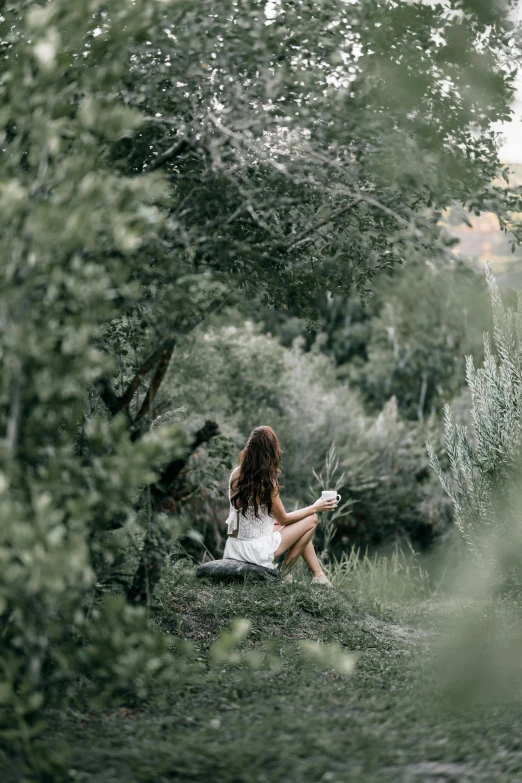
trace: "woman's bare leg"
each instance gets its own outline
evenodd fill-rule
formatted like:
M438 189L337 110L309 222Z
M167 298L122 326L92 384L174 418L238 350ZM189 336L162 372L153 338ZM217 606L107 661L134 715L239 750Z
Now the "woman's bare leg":
M314 576L320 576L324 573L320 563L317 557L314 546L311 540L310 540L300 555L304 558L303 559Z
M273 529L280 532L281 536L281 542L273 557L277 557L284 553L305 535L315 530L317 523L317 515L313 514L297 522L287 525L283 525L275 524Z
M313 514L297 522L290 525L276 526L274 528L280 531L282 537L281 544L274 554L277 556L287 552L283 568L284 572L288 573L295 564L298 558L306 551L305 561L314 575L318 576L322 574L322 570L312 545L311 541L317 525L317 515Z

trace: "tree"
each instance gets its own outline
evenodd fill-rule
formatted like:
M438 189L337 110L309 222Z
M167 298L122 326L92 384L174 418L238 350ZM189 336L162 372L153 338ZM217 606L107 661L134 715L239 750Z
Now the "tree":
M380 285L381 305L378 315L371 321L366 360L348 368L350 381L360 388L372 409L379 409L391 395L396 396L401 415L421 421L432 413L440 413L444 403L460 392L464 381L464 361L461 354L472 354L477 362L482 358L482 334L489 325L487 310L487 297L480 277L463 263L448 269L411 268L388 282L388 286Z
M312 3L305 27L298 4L278 10L272 24L266 24L265 4L254 0L241 4L201 0L197 5L179 4L174 13L169 9L144 42L136 45L118 89L122 105L138 109L143 124L110 148L111 163L117 171L135 179L164 170L169 187L164 203L167 215L162 225L146 234L132 278L140 287L140 297L104 333L99 345L118 359L123 408L130 411L132 438L138 437L162 411L157 394L174 348L208 316L220 312L228 302L250 308L254 302L301 315L313 322L318 313L317 303L327 291L368 293L373 276L405 260L446 257L452 241L438 225L441 209L455 198L506 212L505 194L492 206L491 176L501 170L489 124L508 115L514 69L505 69L503 50L513 28L501 14L475 14L468 8L459 22L443 11L416 6L414 14L368 2L346 17L344 3L334 0L317 7ZM467 87L466 97L441 95L441 80L445 74ZM110 412L115 380L103 375L95 384ZM142 382L146 392L127 406L125 383ZM452 39L435 54L427 26ZM474 88L484 69L497 75L484 94ZM489 30L489 46L477 55L476 41ZM413 89L405 111L401 104L405 80ZM409 54L394 53L389 30ZM457 54L453 42L461 35L464 51ZM482 131L478 145L475 132L477 123ZM148 387L145 374L154 372Z
M171 186L173 233L166 241L165 251L194 271L206 270L248 298L315 320L324 292L345 293L357 289L364 297L378 272L408 260L447 257L452 240L437 223L444 208L456 200L473 210L490 209L508 218L508 211L520 207L520 191L493 187L490 180L506 169L500 165L491 123L509 118L515 66L514 30L500 6L487 10L464 1L443 5L365 2L347 7L340 1L275 4L268 20L264 1L203 0L167 17L150 44L137 49L121 94L124 101L145 113L148 121L135 137L122 145L121 155L133 171L165 169Z
M409 419L421 421L433 413L440 413L444 403L460 392L464 383L464 353L472 353L478 362L482 357L482 334L489 326L487 295L482 279L472 267L459 261L440 268L422 263L410 265L405 269L381 275L375 282L371 299L364 307L357 296L325 298L319 311L321 323L319 329L311 331L302 319L274 318L265 310L259 314L267 328L288 344L298 335L304 339L309 351L325 353L335 361L337 376L361 392L367 408L371 412L379 411L391 396L395 396L401 414Z
M97 694L100 699L114 691L108 673L114 665L118 672L118 692L132 692L146 658L157 655L155 676L144 674L143 687L164 681L162 674L175 668L164 637L148 627L146 613L121 599L105 605L109 621L96 608L105 573L134 529L160 518L161 497L172 489L192 449L217 431L210 423L192 438L178 425L140 430L170 351L169 339L120 389L111 381L117 367L103 345L112 323L135 310L143 293L138 280L142 260L138 252L144 237L161 230L167 193L160 174L130 177L112 167L108 153L115 140L132 133L141 121L137 112L110 99L111 91L121 76L130 43L144 37L158 7L147 2L73 3L58 0L38 5L4 3L1 19L0 119L3 149L0 194L1 248L0 353L2 365L0 392L0 609L2 619L0 692L2 741L26 757L26 776L57 780L60 768L53 751L37 741L42 729L39 713L59 693L64 697L81 672L104 671ZM154 373L146 398L141 389L146 372ZM96 384L106 404L102 406L93 389ZM100 634L106 621L111 631Z

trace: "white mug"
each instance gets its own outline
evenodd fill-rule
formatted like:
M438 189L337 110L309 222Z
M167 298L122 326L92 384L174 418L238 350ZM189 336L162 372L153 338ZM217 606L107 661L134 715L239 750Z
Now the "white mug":
M338 504L341 499L341 495L335 491L325 490L326 491L322 491L322 498L325 499L329 499L336 498Z

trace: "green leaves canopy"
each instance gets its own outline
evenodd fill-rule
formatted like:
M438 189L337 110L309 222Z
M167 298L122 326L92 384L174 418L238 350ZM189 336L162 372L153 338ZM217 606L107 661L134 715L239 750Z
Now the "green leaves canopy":
M268 5L254 0L243 3L202 1L167 17L151 44L137 48L124 85L123 100L142 109L149 119L132 142L122 144L121 154L134 171L164 167L175 196L166 251L196 271L206 270L249 296L314 319L317 299L323 291L368 293L371 279L382 269L407 260L444 257L453 242L438 225L441 210L455 200L481 210L486 206L502 214L520 204L519 194L491 187L491 179L501 171L491 123L509 118L515 68L513 31L501 8L477 12L466 4L383 3L370 0L349 6L339 0Z

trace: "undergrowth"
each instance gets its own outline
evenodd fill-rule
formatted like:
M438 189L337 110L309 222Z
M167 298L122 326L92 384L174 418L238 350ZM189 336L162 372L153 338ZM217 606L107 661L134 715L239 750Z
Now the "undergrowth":
M298 569L293 584L280 581L216 584L196 579L194 566L187 559L171 565L156 593L150 622L193 648L194 665L178 684L139 704L92 710L71 707L51 713L45 739L50 747L67 746L71 755L68 781L79 783L162 783L216 780L225 783L395 783L438 780L466 782L517 781L522 777L522 759L519 748L522 708L516 703L473 710L445 712L439 701L432 666L434 633L422 627L423 610L428 617L431 598L421 599L415 590L426 590L424 574L398 554L387 561L362 557L339 561L332 575L337 587L331 590L311 585L307 573ZM315 650L322 648L341 652L356 663L352 672L341 672L335 659L314 660L305 652ZM19 783L12 766L1 776L4 783ZM415 611L416 623L408 624L405 617ZM400 584L400 575L411 582L409 587ZM429 681L435 686L427 697ZM369 609L380 606L381 613Z
M409 608L415 607L421 601L434 596L436 592L429 573L423 567L413 550L401 548L397 544L390 554L384 555L363 553L354 549L349 552L344 552L340 558L334 558L326 567L329 578L337 589L346 595L359 610L372 612L388 618Z

